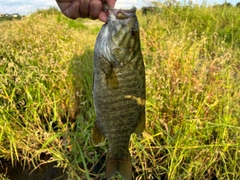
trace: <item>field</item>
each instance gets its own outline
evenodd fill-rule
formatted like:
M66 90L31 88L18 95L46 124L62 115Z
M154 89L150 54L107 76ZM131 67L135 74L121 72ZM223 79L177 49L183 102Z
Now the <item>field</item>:
M134 174L134 179L176 179L240 179L240 60L240 8L224 6L212 7L198 6L190 4L183 6L176 4L169 6L162 4L159 11L144 15L138 10L138 15L141 28L141 43L146 69L147 99L146 103L147 125L146 131L142 137L132 136L130 145ZM85 19L71 20L63 16L58 10L52 8L48 10L40 10L20 20L0 22L0 175L0 179L44 179L67 179L71 180L80 179L104 179L104 161L108 145L100 147L94 147L91 141L91 133L95 116L91 91L92 87L92 67L93 49L96 37L101 27L102 22ZM120 179L116 174L115 179Z

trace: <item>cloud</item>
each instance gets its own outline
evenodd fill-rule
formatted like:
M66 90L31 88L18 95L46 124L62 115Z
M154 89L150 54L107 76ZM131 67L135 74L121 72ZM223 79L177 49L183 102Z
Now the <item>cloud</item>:
M1 0L0 5L0 13L4 14L5 13L18 13L24 15L26 15L32 13L38 9L45 9L51 7L57 7L57 5L55 1L53 0L37 0L33 1L21 0Z
M0 13L4 14L5 13L16 13L23 14L27 14L31 12L31 8L33 12L33 8L29 5L24 5L12 6L4 5L2 6L1 4L0 9Z
M116 3L115 8L119 8L126 9L132 8L134 6L138 8L142 7L145 3L143 3L143 0L118 0Z

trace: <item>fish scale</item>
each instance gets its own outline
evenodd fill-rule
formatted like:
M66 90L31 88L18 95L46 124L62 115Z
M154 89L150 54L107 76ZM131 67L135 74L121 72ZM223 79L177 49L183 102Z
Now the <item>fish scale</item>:
M141 134L145 127L145 72L143 60L140 47L140 42L138 22L136 15L135 16L136 9L134 8L130 10L119 10L108 7L105 9L109 11L108 22L104 24L96 40L94 51L94 69L93 92L93 96L96 115L96 119L92 135L93 143L96 145L102 145L106 138L109 142L109 151L106 164L106 177L109 178L114 175L115 172L119 172L125 180L129 180L132 179L132 168L130 154L128 149L129 145L130 137L133 132Z

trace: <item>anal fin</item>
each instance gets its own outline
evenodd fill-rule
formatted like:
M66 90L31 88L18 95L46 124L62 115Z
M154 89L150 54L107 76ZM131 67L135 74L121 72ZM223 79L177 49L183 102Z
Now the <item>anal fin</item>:
M146 123L145 112L143 109L143 112L142 112L140 120L137 127L134 132L135 133L139 135L142 134L143 130L144 131L146 124L145 126Z
M105 143L105 137L100 128L98 124L97 125L97 121L95 121L94 127L92 131L92 141L95 146L100 146Z

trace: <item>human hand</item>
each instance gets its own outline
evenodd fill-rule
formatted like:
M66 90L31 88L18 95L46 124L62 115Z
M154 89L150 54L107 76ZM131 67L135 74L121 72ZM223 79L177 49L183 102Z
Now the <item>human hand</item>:
M107 16L102 7L105 2L111 6L112 7L114 7L116 0L56 0L57 3L63 14L68 17L72 19L75 19L80 17L83 18L98 19L104 22L108 21L107 20Z

